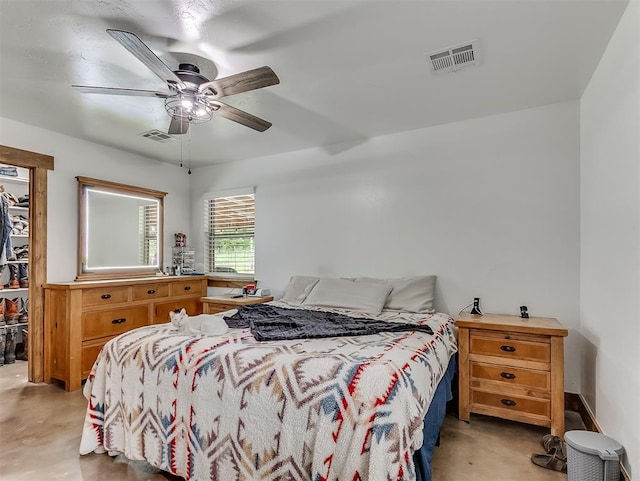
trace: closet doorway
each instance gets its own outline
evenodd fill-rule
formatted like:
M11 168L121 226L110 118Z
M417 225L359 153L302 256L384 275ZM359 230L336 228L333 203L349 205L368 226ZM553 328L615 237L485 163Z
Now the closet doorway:
M42 286L47 280L46 268L47 264L47 171L54 169L54 160L52 156L18 149L6 146L0 144L0 163L12 166L29 169L29 246L28 329L29 333L28 352L28 378L30 382L44 382L44 295Z

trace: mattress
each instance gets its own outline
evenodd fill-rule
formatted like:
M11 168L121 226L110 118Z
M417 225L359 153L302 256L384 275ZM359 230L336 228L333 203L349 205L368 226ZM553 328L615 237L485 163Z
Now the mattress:
M274 480L278 479L349 480L416 480L416 469L413 456L423 445L424 420L438 385L447 372L456 347L453 319L444 313L414 314L382 311L380 319L430 325L434 335L419 331L387 332L364 336L258 342L247 329L231 329L223 336L188 336L168 324L142 327L119 336L107 343L96 361L83 392L89 399L79 453L104 452L123 455L130 460L143 460L160 469L188 480Z

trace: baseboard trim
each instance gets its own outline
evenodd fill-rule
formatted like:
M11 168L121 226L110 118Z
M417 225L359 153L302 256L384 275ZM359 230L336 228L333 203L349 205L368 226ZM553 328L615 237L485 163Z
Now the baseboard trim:
M594 432L603 433L603 432L593 412L586 402L581 394L569 393L565 392L565 409L572 411L577 412L580 416L587 429ZM625 481L630 481L631 478L624 465L621 464L621 471L624 477Z

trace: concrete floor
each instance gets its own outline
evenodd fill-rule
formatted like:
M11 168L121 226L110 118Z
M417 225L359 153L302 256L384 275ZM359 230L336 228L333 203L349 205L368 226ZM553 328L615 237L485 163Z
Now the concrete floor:
M51 481L55 480L76 481L164 481L181 479L167 475L150 472L145 465L103 455L78 456L78 450L86 403L80 391L68 393L56 385L28 384L26 362L18 361L14 364L0 367L0 479L4 481ZM469 425L452 416L447 416L441 436L441 445L434 453L433 481L554 481L566 479L566 475L535 466L530 461L531 453L543 453L539 440L549 430L522 424L474 415ZM568 417L568 429L577 429L573 420Z

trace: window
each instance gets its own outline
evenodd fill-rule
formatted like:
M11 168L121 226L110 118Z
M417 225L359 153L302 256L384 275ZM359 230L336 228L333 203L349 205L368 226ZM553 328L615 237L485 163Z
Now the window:
M157 233L158 217L158 208L157 204L144 205L139 207L139 236L140 242L139 257L140 265L153 265L158 263L158 237Z
M255 223L255 197L251 188L251 193L245 193L234 195L218 196L205 200L205 260L208 272L214 273L236 275L253 275L255 271L255 247L254 243Z

